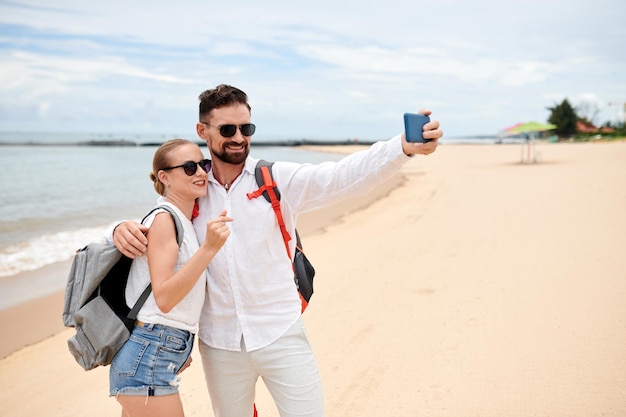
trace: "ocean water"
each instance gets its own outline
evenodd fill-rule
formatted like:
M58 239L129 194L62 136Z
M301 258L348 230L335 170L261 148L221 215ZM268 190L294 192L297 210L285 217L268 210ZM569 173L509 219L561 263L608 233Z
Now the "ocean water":
M157 196L148 177L156 145L146 147L147 143L157 144L180 135L123 135L68 133L24 133L0 132L0 309L62 289L65 284L65 277L48 277L43 274L30 275L29 282L23 282L20 273L37 270L56 263L70 260L77 249L102 238L110 226L123 219L139 219L156 203ZM274 161L279 160L316 163L341 159L343 155L303 150L297 147L252 146L251 153L255 157ZM128 140L145 146L76 146L80 141ZM469 139L444 140L442 143L495 143L491 140ZM207 148L203 147L203 152L208 156ZM192 135L182 136L195 139Z
M122 219L139 219L156 203L157 195L148 176L156 146L132 146L12 145L0 147L0 309L14 303L10 300L13 296L6 288L8 282L15 287L15 276L21 272L35 270L58 262L70 260L77 249L102 238L109 226ZM251 156L270 160L280 160L315 163L340 159L342 155L307 151L293 147L252 147ZM203 152L208 156L207 148L203 147Z

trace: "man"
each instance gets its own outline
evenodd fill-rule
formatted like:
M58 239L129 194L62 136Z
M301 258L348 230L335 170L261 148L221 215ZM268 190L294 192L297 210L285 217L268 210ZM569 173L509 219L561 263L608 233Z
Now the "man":
M287 256L281 232L272 207L264 198L249 199L246 195L259 189L255 176L256 159L249 157L250 142L256 128L251 122L251 110L244 92L232 86L221 85L200 94L199 119L196 128L198 136L207 142L212 161L212 171L209 175L208 195L199 200L199 215L194 221L199 241L205 241L205 223L225 209L233 219L230 238L210 264L206 296L199 327L199 344L206 380L216 417L239 417L252 415L255 384L259 376L263 379L282 417L324 415L322 391L318 370L301 318L301 302L294 283L291 261ZM288 233L294 237L297 214L367 192L376 184L392 176L414 154L426 155L435 151L442 133L436 120L425 125L423 136L432 141L425 143L408 143L403 134L386 141L378 142L366 150L349 155L338 162L315 165L284 162L276 162L273 167L273 175L281 193L281 208ZM118 226L114 235L115 244L122 252L131 257L142 254L145 250L144 227L133 222L126 222ZM295 238L290 243L290 254L295 253Z

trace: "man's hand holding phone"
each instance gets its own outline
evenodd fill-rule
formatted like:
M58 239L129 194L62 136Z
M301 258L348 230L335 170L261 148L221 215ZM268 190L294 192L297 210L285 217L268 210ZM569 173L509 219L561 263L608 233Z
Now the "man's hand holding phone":
M404 153L408 155L421 154L428 155L436 150L438 143L438 139L442 137L443 133L439 128L439 122L430 120L431 111L427 110L421 110L418 114L410 113L404 113L404 119L405 131L403 135L404 139L402 144Z

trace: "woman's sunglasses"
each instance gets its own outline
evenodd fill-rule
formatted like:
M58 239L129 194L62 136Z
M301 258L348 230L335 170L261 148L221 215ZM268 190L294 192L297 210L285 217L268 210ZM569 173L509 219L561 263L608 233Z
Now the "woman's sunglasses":
M208 173L211 167L211 160L207 159L204 159L198 162L189 161L177 166L163 168L161 169L165 171L174 169L178 168L182 168L187 176L193 176L197 171L198 166Z
M243 124L238 126L233 124L225 124L218 126L211 126L218 128L221 135L226 138L233 137L236 133L238 127L240 131L243 136L251 136L255 133L256 127L253 123L249 123L247 124ZM200 122L203 124L210 126L208 122Z

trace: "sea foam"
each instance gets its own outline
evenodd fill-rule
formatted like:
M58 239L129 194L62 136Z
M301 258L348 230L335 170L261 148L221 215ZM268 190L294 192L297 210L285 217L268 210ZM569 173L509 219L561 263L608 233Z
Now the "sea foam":
M76 251L91 242L103 241L109 225L105 225L100 227L86 228L43 235L25 242L8 246L0 250L0 277L12 276L23 272L37 269L49 264L65 261L72 259Z

